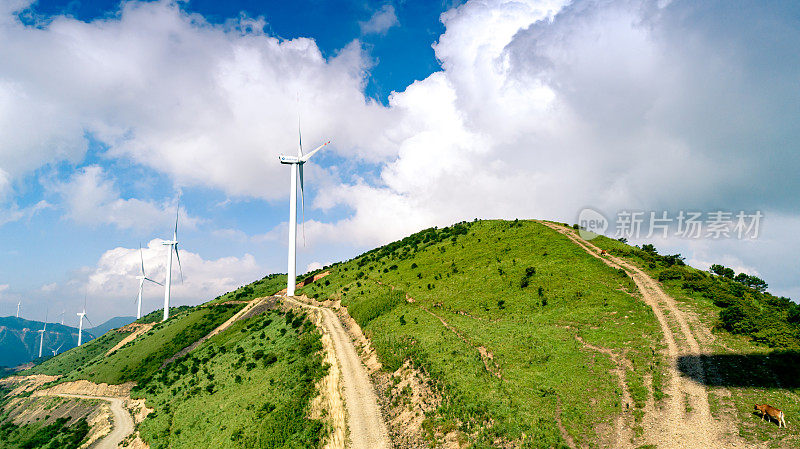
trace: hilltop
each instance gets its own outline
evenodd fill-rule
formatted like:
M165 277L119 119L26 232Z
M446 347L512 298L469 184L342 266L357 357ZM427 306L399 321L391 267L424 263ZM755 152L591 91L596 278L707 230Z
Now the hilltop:
M449 227L428 229L306 275L295 299L270 296L285 288L285 275L271 275L198 306L175 308L169 321L160 324L158 311L40 364L15 381L38 389L32 396L6 397L3 435L21 443L45 430L65 438L92 439L96 428L88 425L81 437L68 432L80 423L93 421L102 408L87 398L64 398L54 410L83 410L59 425L57 413L31 412L52 407L53 395L88 391L93 397L122 398L128 402L140 443L155 447L321 447L341 447L349 431L355 447L367 440L354 422L350 392L351 358L345 368L340 345L354 345L352 352L370 382L395 447L686 447L690 443L711 447L796 447L800 434L793 426L779 430L752 415L752 403L769 402L785 411L790 422L799 414L796 304L768 294L760 283L700 271L685 265L680 255L660 255L650 246L638 248L602 236L585 243L571 226L552 222L491 220L459 223Z

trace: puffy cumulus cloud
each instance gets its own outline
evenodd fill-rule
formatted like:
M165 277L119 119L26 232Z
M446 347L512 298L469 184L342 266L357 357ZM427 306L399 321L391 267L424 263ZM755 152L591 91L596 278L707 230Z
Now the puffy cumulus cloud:
M67 210L66 216L77 223L93 225L102 224L110 224L122 229L150 230L164 227L175 218L175 202L169 200L159 204L134 198L124 199L120 197L120 193L101 166L93 165L84 167L73 174L68 181L55 184L51 188L60 195ZM180 226L194 228L200 219L188 216L182 208Z
M135 311L134 300L138 291L138 277L143 258L146 275L159 282L164 282L167 263L168 247L163 245L161 239L153 239L143 248L141 259L138 248L115 248L102 253L95 267L88 267L75 275L67 284L67 290L85 291L95 311L92 315L106 317L129 314ZM179 249L183 278L182 282L177 260L173 257L173 269L171 295L171 305L199 304L263 276L263 268L259 267L252 255L246 254L240 257L225 257L213 260L206 260L199 254ZM143 308L149 312L163 307L163 287L146 282L143 295Z
M263 22L246 18L221 25L211 25L200 16L186 13L174 1L142 2L122 2L119 14L87 23L63 15L27 27L12 13L26 6L25 1L0 10L0 122L4 143L0 148L0 187L42 165L56 161L81 159L86 150L88 133L109 146L108 156L126 157L168 175L180 185L204 185L235 195L270 198L283 191L284 175L275 157L279 152L292 152L297 146L298 92L306 142L314 143L335 135L334 151L375 161L383 160L393 147L379 132L391 121L391 112L363 96L364 74L369 64L357 40L330 59L324 59L313 40L302 38L284 41L262 34ZM362 142L376 144L367 148Z
M705 7L675 1L662 8L652 1L607 2L497 1L469 2L442 15L446 30L434 47L444 69L390 97L390 107L401 118L385 132L397 143L397 158L384 166L378 186L342 186L321 194L316 203L320 208L343 204L354 208L353 216L340 222L345 235L369 236L382 226L387 239L403 234L394 226L384 227L376 210L376 197L387 207L408 206L399 211L394 222L406 223L405 230L412 230L420 221L435 224L476 216L490 217L539 216L573 219L579 208L588 204L608 210L643 207L709 207L713 205L733 205L740 208L774 208L798 212L797 203L789 200L799 178L787 175L800 169L796 151L799 92L791 87L800 69L779 59L798 60L791 47L799 32L777 12L751 8L740 11L723 3ZM729 32L721 22L733 19L741 28ZM361 232L349 232L352 223L357 222ZM761 25L751 17L765 18Z
M374 13L369 20L363 22L359 22L360 29L362 34L382 34L387 32L390 28L399 24L399 22L393 5L387 4Z
M387 242L423 227L478 217L546 217L572 221L587 204L612 214L621 209L761 209L768 213L797 217L800 210L791 193L800 188L798 147L800 110L800 55L793 49L800 36L797 15L781 10L781 4L766 8L756 2L735 8L725 2L587 1L492 1L470 1L442 15L446 30L434 47L443 69L389 97L389 106L398 119L384 131L398 150L394 159L383 165L378 182L330 186L319 193L314 204L323 209L346 206L352 215L337 222L317 225L316 233L365 245ZM745 254L749 245L734 248L713 247L706 260L729 255L744 271L768 262L766 252L758 260ZM765 276L782 270L760 270Z

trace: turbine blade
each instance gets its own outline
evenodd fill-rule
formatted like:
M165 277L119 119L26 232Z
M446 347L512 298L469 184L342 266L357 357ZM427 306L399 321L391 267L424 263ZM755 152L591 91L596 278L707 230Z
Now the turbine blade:
M298 113L298 135L299 141L298 152L298 156L302 158L303 154L302 147L302 138L300 124L300 117Z
M298 116L298 140L299 144L298 149L298 156L302 158L303 154L302 147L301 121L300 108L300 96L298 91L296 97Z
M145 276L145 272L143 260L143 256L141 243L139 243L140 249L141 270L141 275L144 276Z
M305 162L309 160L313 155L327 145L332 141L329 140L304 156L301 156L301 162Z
M305 246L306 244L304 226L304 183L303 168L303 164L298 164L299 172L300 189L301 203L301 214L302 218L301 222L301 226L303 238L303 245Z
M177 241L178 222L179 212L179 201L176 210L176 218L174 234L174 240Z
M152 279L145 277L145 280L152 282L159 285L163 286L164 284L161 283Z
M182 272L182 268L179 255L178 246L177 248L177 243L175 243L174 248L176 256L177 261L179 266L179 270L181 275L181 283L185 282L184 281Z
M90 325L91 323L92 328L96 327L91 321L88 317L89 316L84 316L84 317L87 321Z

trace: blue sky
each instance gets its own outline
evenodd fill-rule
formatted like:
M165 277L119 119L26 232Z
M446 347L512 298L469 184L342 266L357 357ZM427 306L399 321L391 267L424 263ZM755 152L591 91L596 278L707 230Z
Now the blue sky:
M180 248L186 282L174 287L175 304L196 304L271 272L284 272L289 170L277 163L277 153L295 151L298 114L307 150L330 138L334 142L307 165L305 245L299 248L298 271L343 259L426 227L479 218L550 218L574 223L585 206L599 211L613 222L617 211L763 211L762 233L756 240L649 238L663 252L679 252L698 268L719 262L765 278L774 293L800 299L798 242L792 237L800 225L800 203L792 199L798 185L799 54L800 14L794 2L745 2L734 9L727 2L550 0L438 2L408 1L190 2L16 1L0 5L0 258L0 315L12 314L21 300L25 317L42 320L46 309L77 309L86 291L96 321L132 313L141 242L148 271L163 279L166 254L158 239L170 238L178 197L181 205ZM160 308L163 291L147 286L144 310Z

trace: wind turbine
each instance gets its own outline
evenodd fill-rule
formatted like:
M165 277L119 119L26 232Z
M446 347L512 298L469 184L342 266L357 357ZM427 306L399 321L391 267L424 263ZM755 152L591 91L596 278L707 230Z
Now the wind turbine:
M175 227L172 241L165 241L161 243L164 245L169 246L167 267L165 284L164 310L163 317L163 321L166 321L169 317L170 292L171 284L172 260L172 252L174 250L181 274L181 281L183 282L182 268L180 262L178 247L177 232L178 226L179 204L176 213Z
M53 352L53 356L55 356L57 355L59 350L63 347L64 343L62 343L58 348L54 349L51 348L52 352Z
M40 346L38 354L38 357L41 358L42 356L42 352L44 335L46 328L47 321L48 311L46 311L46 315L44 323L43 329L38 331L40 334Z
M302 148L302 138L300 130L300 125L298 119L298 135L299 139L298 152L297 156L279 155L279 160L281 164L287 164L292 166L291 174L290 191L289 230L288 261L287 296L294 296L295 292L296 278L296 259L297 209L297 180L299 176L300 184L301 208L304 216L303 170L303 165L317 152L325 146L329 144L330 140L304 155Z
M59 324L63 325L64 323L65 310L62 310L62 313L58 315L61 317L61 323Z
M147 277L145 273L141 243L140 246L141 274L135 278L139 280L138 298L137 313L137 320L141 318L142 302L142 295L143 285L145 281L149 281L156 284L161 285L165 285Z
M81 346L82 342L82 327L84 318L93 326L94 326L92 322L88 319L86 312L86 297L85 295L85 299L83 311L78 313L77 314L79 318L79 323L78 346Z
M21 301L18 301L17 311L16 313L16 317L19 318L20 316L20 311Z

